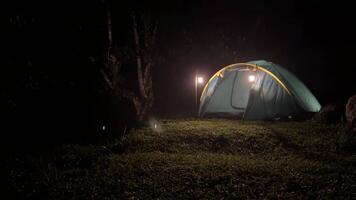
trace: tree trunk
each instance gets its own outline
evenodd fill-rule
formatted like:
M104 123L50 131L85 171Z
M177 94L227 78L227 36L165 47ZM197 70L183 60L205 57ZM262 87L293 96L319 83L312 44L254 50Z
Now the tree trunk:
M133 21L134 40L134 43L136 56L137 72L138 80L140 95L144 98L146 98L145 84L144 82L142 70L142 60L141 56L140 43L139 39L137 23L135 15L132 15Z
M106 53L105 67L100 70L100 72L109 90L112 95L116 95L118 93L119 87L118 89L118 85L120 78L119 71L121 67L121 64L119 58L118 52L115 52L113 47L112 28L112 23L111 12L110 7L108 2L106 2L107 24L107 33L108 41Z
M132 16L133 23L134 43L136 62L139 94L132 98L136 109L136 114L139 121L142 122L147 116L153 105L153 99L152 76L152 70L153 60L152 56L149 51L152 51L152 45L154 41L155 32L157 31L155 26L151 34L149 27L150 27L147 21L145 21L143 17L139 18L139 19L143 20L140 27L138 23L138 18L137 19L134 13Z
M111 12L108 2L107 4L107 22L108 28L107 26L108 34L108 48L109 50L108 53L112 47L112 29L111 16Z

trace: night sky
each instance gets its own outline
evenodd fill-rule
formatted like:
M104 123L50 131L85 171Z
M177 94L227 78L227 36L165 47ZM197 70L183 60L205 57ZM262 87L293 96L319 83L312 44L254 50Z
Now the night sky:
M159 22L156 51L160 54L160 62L153 68L155 96L154 114L165 115L193 112L194 104L194 71L199 70L206 80L222 67L234 63L262 59L279 64L293 73L304 82L322 104L338 101L344 101L355 92L353 55L355 51L355 23L351 3L334 3L322 1L207 1L131 1L127 3L116 1L110 3L113 16L113 42L119 46L124 46L132 40L132 32L128 15L133 10L147 13ZM2 38L7 65L1 74L1 81L4 88L2 96L13 96L18 99L29 99L23 87L33 79L38 86L54 93L52 97L46 93L46 98L60 98L64 101L76 100L85 104L86 92L96 86L98 67L95 63L99 62L106 44L105 6L101 1L51 2L21 3L14 1L5 12L9 27ZM130 69L124 69L129 71L125 84L131 85L130 79L134 79ZM58 86L63 81L62 85L53 91L53 85ZM46 102L42 97L38 97L41 101ZM79 95L77 91L84 92Z
M355 23L352 13L350 4L337 4L314 1L218 1L194 1L194 3L188 1L178 3L163 11L164 21L162 29L162 45L167 58L165 65L160 68L161 72L157 73L157 82L165 82L169 76L172 84L163 84L163 89L158 90L159 103L165 104L163 99L168 99L172 104L163 107L170 111L174 101L174 107L181 107L183 111L193 105L194 93L194 70L198 69L207 78L222 67L232 63L261 59L271 61L281 65L293 73L305 83L323 105L331 102L344 101L356 91L356 84L353 80L355 70L352 61L355 41L354 36Z

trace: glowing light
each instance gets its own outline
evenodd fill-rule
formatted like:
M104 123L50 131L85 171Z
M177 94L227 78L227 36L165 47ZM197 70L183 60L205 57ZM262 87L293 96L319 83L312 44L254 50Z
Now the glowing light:
M201 84L204 82L203 77L198 77L197 80L198 83Z
M162 124L157 120L155 118L151 117L150 117L149 121L149 125L152 131L157 132L162 132L163 130Z
M102 127L103 132L104 131L106 130L106 126L104 124Z
M256 78L254 75L249 75L248 79L249 81L250 82L254 82Z

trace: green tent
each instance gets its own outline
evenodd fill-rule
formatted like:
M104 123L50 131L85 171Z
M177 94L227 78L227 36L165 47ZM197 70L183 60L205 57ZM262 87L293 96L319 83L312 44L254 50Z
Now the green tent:
M245 119L264 119L287 118L292 118L304 116L308 113L318 112L321 107L318 101L306 86L295 76L287 70L276 64L262 60L245 63L241 63L233 64L223 68L214 74L205 86L200 99L199 115L202 117L207 116L220 117L218 116L229 117L241 117Z

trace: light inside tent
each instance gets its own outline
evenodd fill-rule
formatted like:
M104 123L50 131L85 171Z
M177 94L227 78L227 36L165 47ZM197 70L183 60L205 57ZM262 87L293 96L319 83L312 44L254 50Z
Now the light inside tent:
M248 82L252 82L251 83L255 81L256 78L255 75L249 75L248 80L250 81Z

